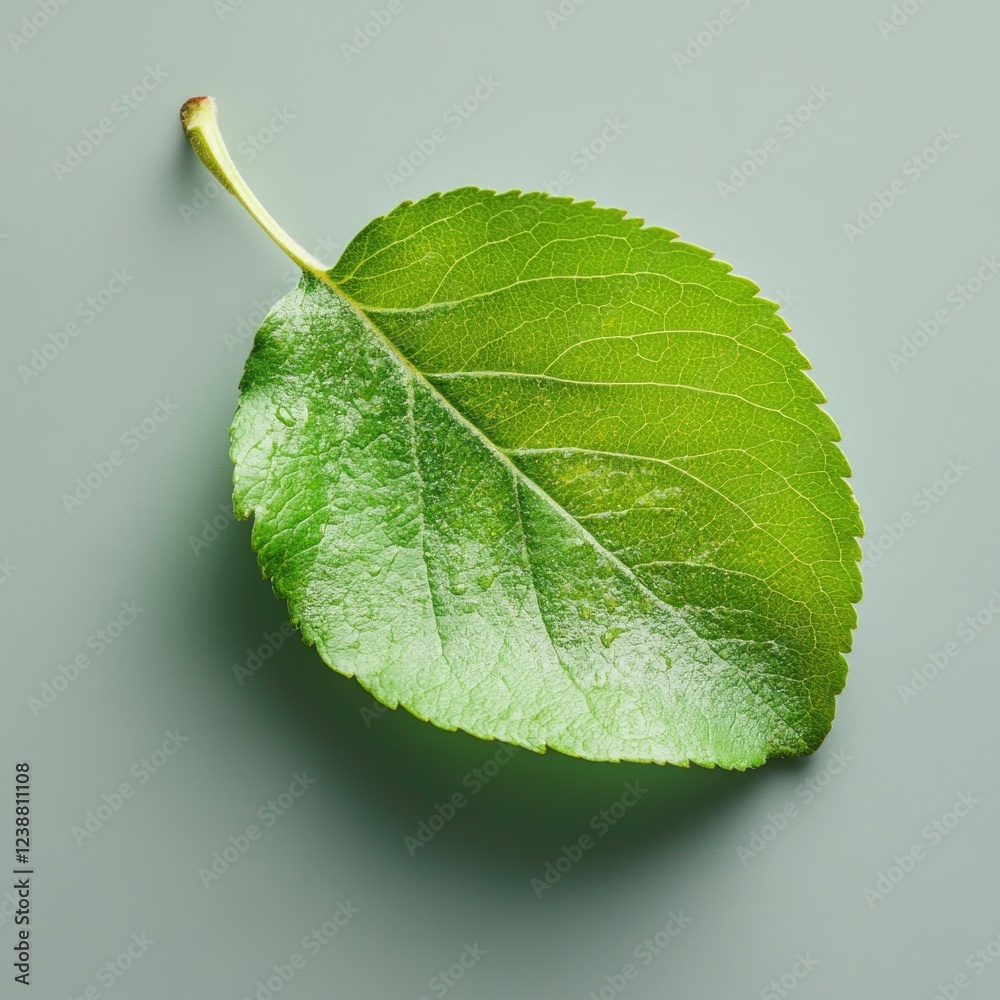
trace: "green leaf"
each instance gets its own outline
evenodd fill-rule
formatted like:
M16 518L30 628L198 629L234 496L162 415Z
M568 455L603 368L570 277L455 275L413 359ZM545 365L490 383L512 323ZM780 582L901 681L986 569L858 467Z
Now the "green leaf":
M247 365L232 434L237 514L254 517L253 544L277 594L288 600L291 618L330 666L357 679L381 701L450 729L600 760L623 759L746 768L771 757L812 752L828 732L845 675L860 587L857 507L842 477L849 474L836 430L774 304L754 296L758 288L704 251L621 213L562 198L467 188L402 206L364 228L325 276L308 274L265 318Z
M837 431L775 306L708 252L616 211L557 197L466 188L403 205L367 225L328 272L280 230L246 186L224 148L210 98L196 98L181 110L188 136L204 162L305 272L299 286L276 304L255 336L232 429L236 513L254 519L252 538L262 568L303 634L332 668L358 679L376 698L446 728L599 760L635 760L743 768L815 750L830 729L860 597L860 521Z

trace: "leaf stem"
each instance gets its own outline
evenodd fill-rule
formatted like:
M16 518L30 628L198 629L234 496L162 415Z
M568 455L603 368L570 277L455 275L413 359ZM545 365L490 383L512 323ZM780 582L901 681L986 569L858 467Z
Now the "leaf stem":
M181 108L180 115L185 133L191 145L203 163L225 189L235 196L248 212L267 234L300 268L322 278L327 270L325 266L288 235L266 210L243 179L226 146L219 128L215 101L212 97L202 96L189 99Z

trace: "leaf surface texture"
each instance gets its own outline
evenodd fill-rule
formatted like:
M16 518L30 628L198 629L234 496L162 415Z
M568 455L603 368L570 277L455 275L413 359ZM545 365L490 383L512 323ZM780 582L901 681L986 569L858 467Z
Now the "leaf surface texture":
M332 668L358 678L378 699L449 729L599 760L624 759L743 768L816 749L830 729L860 597L859 520L837 431L775 306L708 252L617 211L551 196L466 188L401 206L366 226L326 275L308 274L266 317L247 364L232 433L236 513L254 517L253 540L264 573L288 602L291 618Z

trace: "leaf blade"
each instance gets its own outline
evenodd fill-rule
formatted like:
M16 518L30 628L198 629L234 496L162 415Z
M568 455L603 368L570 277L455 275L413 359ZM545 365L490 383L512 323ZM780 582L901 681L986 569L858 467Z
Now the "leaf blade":
M814 750L830 726L834 696L843 685L859 584L856 505L841 477L850 472L835 442L839 437L773 304L754 298L757 288L705 252L617 212L545 196L462 189L401 207L362 230L322 282L305 277L294 309L268 317L248 366L233 435L237 507L257 514L253 538L264 569L328 664L356 676L381 699L452 729L593 757L752 766L770 755ZM391 551L398 571L389 589L365 581L316 522L354 538L380 537L376 526L330 515L345 495L340 470L296 440L301 471L237 445L290 437L276 412L301 403L303 385L313 413L372 404L360 427L408 427L407 440L397 431L367 474L396 501L379 508L381 523L410 528L366 551ZM349 630L331 627L332 607L361 622L378 607L374 655L357 656ZM300 491L292 512L314 530L266 527L293 499L280 493L286 479ZM349 439L327 420L299 437L338 447ZM302 336L302 305L318 315L319 335ZM342 384L361 394L352 402L337 395ZM721 429L732 437L726 448L713 448ZM346 600L354 586L365 596L357 606ZM511 509L517 508L521 538L516 542ZM338 354L322 329L343 339ZM420 553L411 529L420 520Z

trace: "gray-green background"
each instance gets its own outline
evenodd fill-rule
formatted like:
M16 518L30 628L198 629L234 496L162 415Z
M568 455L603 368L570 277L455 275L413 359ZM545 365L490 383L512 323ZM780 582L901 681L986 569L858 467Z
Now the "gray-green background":
M1000 987L997 830L998 540L997 266L999 247L997 5L984 1L906 0L894 16L892 1L815 4L761 0L683 4L587 2L528 0L496 4L399 0L366 48L344 49L387 2L14 0L0 16L4 141L0 164L0 397L2 401L0 874L13 868L13 765L29 759L33 772L33 987L13 984L8 874L0 882L0 994L65 998L253 998L296 952L305 960L276 994L283 999L453 997L457 1000L680 998L994 997ZM503 190L550 188L626 209L711 249L778 299L841 428L867 527L864 595L848 684L830 738L814 757L741 775L517 755L475 793L475 774L497 747L393 713L375 715L365 693L280 632L285 610L258 576L246 525L229 523L228 428L254 313L290 286L288 263L229 197L204 197L209 176L187 148L176 118L183 99L214 94L231 148L257 194L289 232L328 261L365 222L404 199L471 183ZM586 832L595 843L540 899L531 882ZM253 822L263 832L207 889L199 873ZM426 846L410 851L405 840L457 791L465 802ZM303 770L314 783L268 828L256 817ZM63 496L117 450L123 460L86 500L68 508ZM401 184L386 176L438 127L447 138ZM634 782L646 791L602 837L590 823ZM314 956L300 942L336 915L338 903L358 912ZM896 180L895 202L858 235L844 228ZM768 159L733 193L717 186L770 139ZM634 955L675 913L686 923L648 963ZM94 635L120 614L123 601L142 609L105 650ZM495 86L469 117L444 118L484 77ZM931 655L948 648L934 677L916 694L899 691ZM468 967L453 987L431 979L465 954ZM97 128L104 137L78 162L66 152ZM271 658L246 677L235 672L261 644ZM173 753L143 764L171 732L180 734ZM798 128L777 126L814 94ZM937 314L938 334L917 334Z

